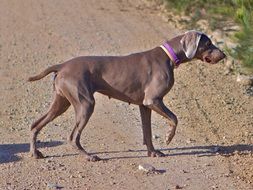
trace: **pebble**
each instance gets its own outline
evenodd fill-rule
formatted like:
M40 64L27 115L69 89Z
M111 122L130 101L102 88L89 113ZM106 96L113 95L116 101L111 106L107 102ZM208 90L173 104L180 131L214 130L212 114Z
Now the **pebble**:
M205 163L204 166L213 166L209 163Z
M161 137L160 136L155 134L151 137L153 137L153 139L157 139Z
M116 182L110 182L111 185L116 185Z
M186 140L187 145L188 144L196 142L196 141L190 138Z
M253 86L251 86L247 88L245 94L248 96L253 96Z
M182 169L183 173L190 173L188 171L184 170L183 171Z
M184 187L182 187L178 185L177 186L176 184L175 189L182 189Z
M248 85L246 86L250 85L249 86L253 85L253 76L249 76L243 75L238 74L236 81L242 84L243 85Z
M47 163L51 163L53 161L51 160L46 160L45 162Z
M47 189L61 189L62 187L57 184L49 183L47 185Z
M78 178L84 178L84 176L80 174L79 173Z
M143 165L139 165L138 168L140 170L147 172L152 172L156 171L155 167L151 166L153 165L147 164L141 164Z

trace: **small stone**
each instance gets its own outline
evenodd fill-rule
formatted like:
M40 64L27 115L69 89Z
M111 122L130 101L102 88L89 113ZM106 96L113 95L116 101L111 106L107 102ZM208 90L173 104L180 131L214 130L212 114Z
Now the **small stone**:
M78 178L84 178L84 176L80 174L79 173Z
M182 187L178 185L177 186L176 184L175 189L182 189L184 187Z
M243 85L249 86L253 85L253 76L249 76L243 75L238 74L237 77L236 81L242 84Z
M156 139L160 138L159 135L154 134L152 137L154 138L152 139Z
M117 183L115 182L110 182L111 185L115 185Z
M47 185L47 189L61 189L62 187L57 184L49 183Z
M53 162L51 161L53 160L48 159L44 162L49 163Z
M253 86L249 86L246 90L245 94L248 96L253 96Z
M193 143L196 141L190 138L186 140L187 145L188 144Z
M151 165L149 164L141 164L143 165L139 165L138 168L140 170L147 172L152 172L157 170Z

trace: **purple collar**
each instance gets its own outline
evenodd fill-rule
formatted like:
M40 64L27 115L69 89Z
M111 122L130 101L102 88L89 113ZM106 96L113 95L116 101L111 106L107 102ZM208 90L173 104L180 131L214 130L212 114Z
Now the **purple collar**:
M170 58L177 68L180 64L180 60L179 60L171 46L167 43L169 42L166 42L164 43L160 46Z

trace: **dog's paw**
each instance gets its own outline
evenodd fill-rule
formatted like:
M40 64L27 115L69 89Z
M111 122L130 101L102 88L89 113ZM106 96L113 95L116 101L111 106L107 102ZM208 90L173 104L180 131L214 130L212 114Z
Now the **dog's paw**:
M165 154L157 150L153 150L155 151L148 151L148 156L151 157L164 157L165 155Z
M36 150L35 151L31 153L31 157L34 157L36 159L41 159L46 157L40 152L41 151Z
M88 155L86 159L88 160L86 161L97 162L95 161L99 161L102 159L97 156L95 154L94 156L90 155Z

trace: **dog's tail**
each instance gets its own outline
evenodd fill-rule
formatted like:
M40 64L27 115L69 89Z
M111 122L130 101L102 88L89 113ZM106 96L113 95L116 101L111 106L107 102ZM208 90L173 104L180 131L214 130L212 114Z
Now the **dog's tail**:
M50 67L49 67L45 70L43 71L39 74L28 78L28 80L29 82L39 80L46 76L47 75L52 72L58 72L62 67L62 65L54 65Z

